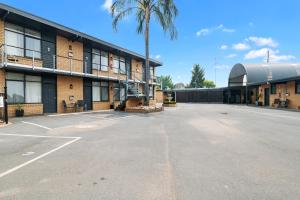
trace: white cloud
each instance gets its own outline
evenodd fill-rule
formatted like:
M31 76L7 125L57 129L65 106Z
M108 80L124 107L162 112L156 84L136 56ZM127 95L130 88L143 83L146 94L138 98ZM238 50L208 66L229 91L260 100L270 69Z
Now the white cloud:
M232 48L236 50L241 51L250 49L250 46L248 44L244 43L236 43L238 44L234 44Z
M161 54L160 56L159 54L155 56L155 59L160 59L161 58Z
M198 37L203 36L205 36L211 33L216 31L220 31L228 33L232 33L236 31L235 29L227 28L223 26L225 25L221 24L218 26L210 28L206 28L200 29L200 30L196 32L196 34Z
M227 50L228 48L228 46L227 45L223 45L219 48L222 50Z
M196 34L198 37L208 35L210 32L210 30L206 28L207 29L202 29L198 31L197 32Z
M111 13L111 7L113 3L113 0L104 0L104 2L102 6L102 9L107 11L107 12Z
M237 54L230 54L225 57L227 58L233 58L237 57Z
M279 55L279 51L278 50L274 50L266 48L264 48L257 50L253 50L249 52L245 55L245 59L250 59L263 58L263 60L266 60L268 53L269 50L270 58L270 62L274 62L287 61L294 59L295 59L295 56L291 55Z
M250 41L254 43L256 45L261 47L262 46L266 46L273 47L273 48L278 46L278 43L271 38L272 37L267 38L259 37L252 36L248 38L247 37L246 41Z

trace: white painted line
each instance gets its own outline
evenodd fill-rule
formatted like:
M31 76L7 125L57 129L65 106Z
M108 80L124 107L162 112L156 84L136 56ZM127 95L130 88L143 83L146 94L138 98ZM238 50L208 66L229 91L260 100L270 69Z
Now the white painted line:
M49 138L64 139L76 139L81 137L76 137L60 136L51 136L37 135L19 134L12 134L4 133L0 133L0 137L1 135L4 136L10 136L23 137L27 137L42 138Z
M124 116L116 117L110 117L96 116L88 116L90 117L98 119L109 120L115 120L119 119L130 118L134 116L132 115L128 116Z
M78 137L74 139L68 142L67 142L60 146L52 150L41 155L26 162L17 166L6 171L0 174L0 178L1 178L18 170L30 164L47 156L67 146L81 139L82 138ZM0 134L1 135L10 135L8 134ZM28 134L26 137L30 137ZM21 136L19 135L13 135L16 136Z
M22 121L22 123L28 124L42 128L46 129L47 130L51 130L51 128L41 125L34 123L30 122Z

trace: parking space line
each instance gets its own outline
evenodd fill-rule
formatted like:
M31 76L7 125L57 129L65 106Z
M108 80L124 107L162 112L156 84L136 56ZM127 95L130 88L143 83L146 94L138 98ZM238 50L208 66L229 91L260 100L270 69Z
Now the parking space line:
M72 139L72 140L67 142L60 146L45 153L30 160L21 164L6 171L0 174L0 178L1 178L18 170L30 164L47 156L69 145L81 139L81 137L69 137L51 136L43 136L29 135L11 134L0 133L0 135L9 136L26 137L43 138L50 138L67 139Z
M22 121L22 123L28 124L42 128L46 129L47 130L51 130L51 128L38 124L30 122Z

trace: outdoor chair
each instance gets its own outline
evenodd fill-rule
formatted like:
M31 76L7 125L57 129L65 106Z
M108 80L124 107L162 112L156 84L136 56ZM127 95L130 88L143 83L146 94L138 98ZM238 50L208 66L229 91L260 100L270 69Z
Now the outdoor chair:
M83 112L84 109L84 105L85 107L84 102L83 100L78 100L76 104L76 111L81 111L82 110Z
M274 104L273 102L274 107L278 108L279 106L280 108L280 103L281 103L280 99L274 99Z
M64 110L64 112L66 112L68 111L68 109L74 111L74 105L67 105L66 101L64 99L62 102Z

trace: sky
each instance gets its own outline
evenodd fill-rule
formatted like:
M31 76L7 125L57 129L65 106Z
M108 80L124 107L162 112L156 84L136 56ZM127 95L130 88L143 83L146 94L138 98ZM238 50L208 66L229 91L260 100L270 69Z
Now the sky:
M174 83L189 83L191 78L191 72L194 64L198 64L205 69L206 79L216 81L217 87L227 86L227 80L231 69L235 63L257 63L266 62L267 52L270 51L270 62L300 62L300 38L300 0L294 0L277 1L271 0L245 0L241 1L231 0L174 0L180 13L174 21L178 31L178 38L171 41L169 35L164 33L156 20L152 18L150 29L150 56L163 62L163 66L157 69L157 75L171 75ZM144 55L144 41L143 36L136 33L136 23L134 15L128 17L119 24L117 32L112 29L112 18L108 9L113 0L74 0L70 1L64 0L28 0L24 1L18 0L1 0L1 2L67 26L139 53Z

